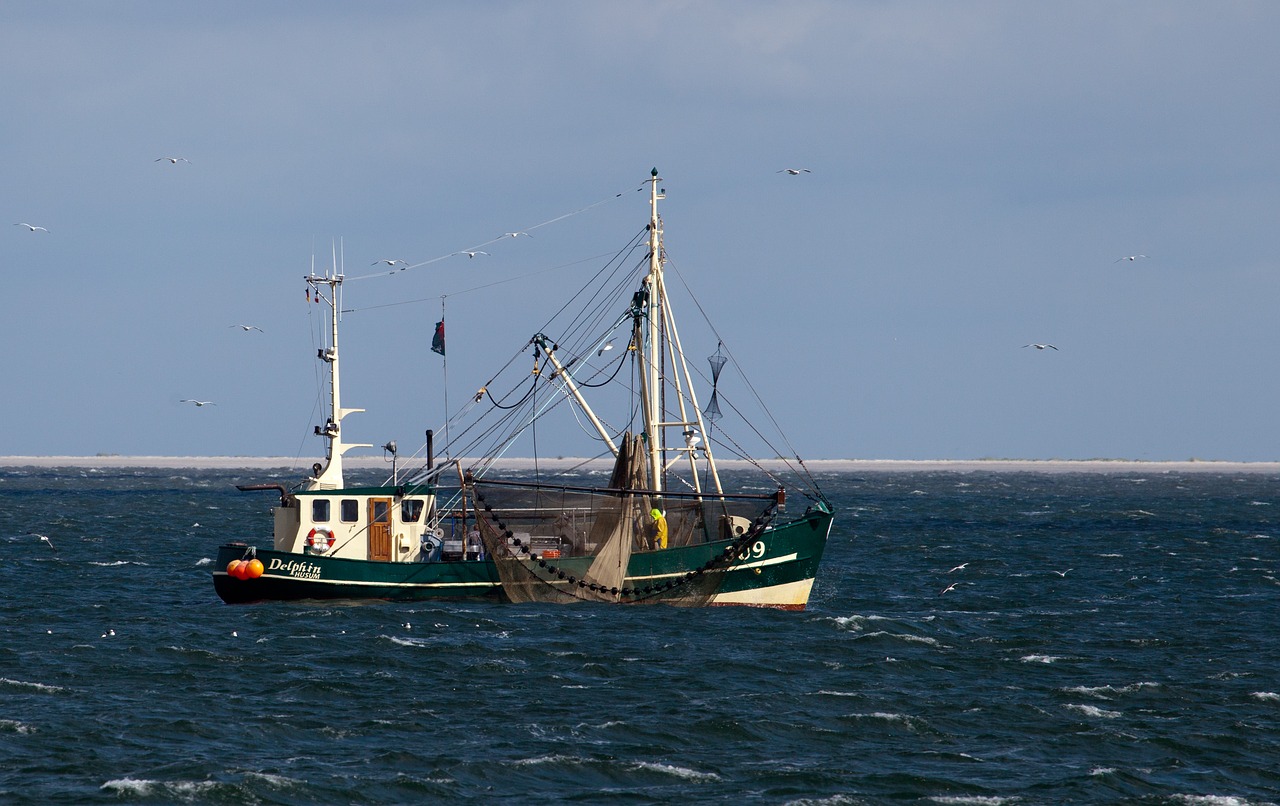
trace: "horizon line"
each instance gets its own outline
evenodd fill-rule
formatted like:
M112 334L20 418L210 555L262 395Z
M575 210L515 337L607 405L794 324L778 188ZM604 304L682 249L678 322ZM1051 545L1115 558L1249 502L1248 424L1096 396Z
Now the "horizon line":
M1280 460L1220 460L1216 459L1158 460L1105 458L1075 459L1021 459L999 458L959 459L853 459L806 459L801 463L811 471L980 470L1016 470L1119 471L1139 469L1172 470L1280 472ZM317 459L270 456L223 455L218 456L124 455L103 453L90 456L56 455L32 456L22 455L0 456L0 468L38 467L43 468L91 468L224 469L307 468ZM558 469L610 467L614 461L609 458L559 457L552 458L510 457L495 461L494 467L500 469L530 470L540 467ZM776 458L763 460L719 459L717 465L728 470L749 468L757 465L768 468L796 466L797 460ZM363 470L392 465L391 460L376 456L343 457L344 466ZM401 465L424 463L422 459L408 458ZM477 457L462 457L459 462L474 461Z

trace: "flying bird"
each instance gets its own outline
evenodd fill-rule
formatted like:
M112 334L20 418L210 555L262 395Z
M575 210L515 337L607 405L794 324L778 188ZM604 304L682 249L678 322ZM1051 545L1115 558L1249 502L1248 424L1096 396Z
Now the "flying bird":
M798 175L801 173L811 173L810 169L805 168L799 169L789 168L782 169L776 172L778 173L785 173L789 175L794 176Z
M951 569L947 572L948 574L957 571L965 569L969 563L965 562Z
M528 237L532 237L530 233L523 231L518 231L514 232L508 232L504 233L504 237L509 237L514 238L518 237L522 235Z
M613 341L609 341L600 348L597 353L597 356L602 356L606 352L611 350L615 347Z
M947 586L947 587L940 591L938 595L940 596L952 591L960 585L966 583L960 582L956 582Z
M202 407L208 405L218 405L212 401L204 401L192 399L183 399L178 402L185 403L191 403L198 407Z
M1023 345L1023 348L1029 347L1033 347L1038 350L1043 350L1047 348L1057 351L1058 349L1057 347L1051 344L1041 343L1032 343L1030 344Z
M26 227L29 231L34 232L39 231L43 231L47 233L49 231L44 227L31 225L27 223L14 223L15 226L19 226Z
M390 266L394 266L398 264L403 264L407 266L407 262L403 260L399 259L382 259L375 262L369 265L377 265L380 263L384 263Z
M54 551L58 550L52 543L49 537L45 535L37 533L31 533L32 535L37 537L42 542L48 545L50 549Z
M1070 568L1063 571L1059 571L1053 570L1053 573L1057 574L1061 577L1065 578L1066 574L1070 572L1070 571L1075 569Z
M238 327L246 332L254 330L261 332L265 332L261 328L251 325L240 324L228 326L232 328Z
M159 162L166 161L170 163L175 165L179 162L183 162L190 163L190 160L180 157L162 157L155 160L153 160Z
M1143 259L1149 257L1143 254L1136 254L1138 255L1125 256L1117 259L1113 262L1129 261L1132 262L1138 259Z
M464 251L466 250L454 254L466 254L469 258L473 258L478 255L488 255L490 254L482 250L470 251Z

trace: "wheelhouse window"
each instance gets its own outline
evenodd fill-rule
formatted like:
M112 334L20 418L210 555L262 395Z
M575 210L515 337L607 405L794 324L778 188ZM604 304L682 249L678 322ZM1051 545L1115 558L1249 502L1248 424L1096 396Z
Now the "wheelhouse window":
M343 499L341 502L341 520L346 523L356 523L359 519L359 502L354 499Z
M402 501L401 514L401 521L407 523L413 523L418 522L422 515L424 504L423 500L411 499L405 499Z
M327 499L313 499L311 509L311 518L313 522L324 523L330 521L330 501Z

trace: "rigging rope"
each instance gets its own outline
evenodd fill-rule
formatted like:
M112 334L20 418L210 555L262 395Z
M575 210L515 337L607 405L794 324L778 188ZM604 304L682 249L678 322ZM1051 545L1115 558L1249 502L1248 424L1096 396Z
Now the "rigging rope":
M728 347L680 272L674 265L668 264L678 278L701 315L704 321L724 347L729 358L765 415L773 425L776 432L786 444L791 454L799 461L799 455L778 422ZM733 405L732 401L726 401L730 407L770 450L784 462L790 470L798 476L806 479L821 499L825 502L826 498L816 480L801 460L800 466L803 473L791 466L791 461L782 457L782 452L778 451L764 435ZM699 370L699 376L706 379Z
M570 217L578 215L623 197L625 193L620 192L612 196L514 232L508 232L471 247L461 249L389 272L381 271L345 279L349 282L393 275L439 262L469 252L475 252L486 246L511 238L517 237L521 233L528 235L529 231L539 229ZM646 189L643 185L635 191Z

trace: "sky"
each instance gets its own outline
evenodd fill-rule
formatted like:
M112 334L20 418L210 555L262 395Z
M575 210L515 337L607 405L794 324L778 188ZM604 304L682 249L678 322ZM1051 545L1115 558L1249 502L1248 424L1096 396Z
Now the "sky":
M1065 3L915 1L625 2L12 2L0 4L0 266L4 287L0 455L320 456L315 308L303 300L303 276L340 258L347 277L363 276L377 259L404 259L417 269L345 283L342 340L344 404L367 409L343 423L348 441L415 445L533 334L556 304L647 221L647 199L635 191L657 166L667 195L662 207L670 266L695 294L797 453L809 459L1086 459L1275 461L1280 458L1278 339L1280 196L1279 3L1163 1ZM491 243L475 260L449 254L531 226L534 237ZM448 323L448 364L428 349L442 309ZM689 337L684 346L698 361L715 350L715 337ZM725 394L743 388L728 372Z

